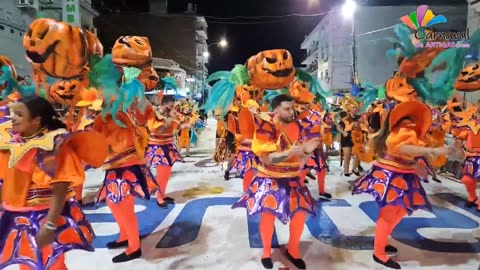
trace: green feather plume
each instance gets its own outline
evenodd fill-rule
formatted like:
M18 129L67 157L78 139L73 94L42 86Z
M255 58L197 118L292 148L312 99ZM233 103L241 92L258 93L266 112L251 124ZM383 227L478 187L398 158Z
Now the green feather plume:
M249 82L249 76L247 68L243 65L235 65L235 66L231 71L230 81L235 84L240 85L248 84Z

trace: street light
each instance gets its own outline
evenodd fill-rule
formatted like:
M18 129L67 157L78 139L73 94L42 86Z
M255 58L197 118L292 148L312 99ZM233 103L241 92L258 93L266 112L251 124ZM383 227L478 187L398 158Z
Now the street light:
M222 39L219 43L219 46L223 48L227 47L228 45L228 43L226 39Z
M342 14L345 19L350 19L352 24L352 43L351 47L352 53L352 83L356 83L357 79L357 69L356 44L356 40L355 21L354 17L357 7L356 2L353 0L346 0L344 4L342 6Z
M228 43L226 39L224 38L222 38L219 42L215 42L207 45L207 50L203 52L202 56L202 73L201 77L202 81L202 94L204 102L205 102L205 97L206 89L205 91L206 86L205 73L205 63L208 58L209 58L210 54L208 51L208 48L214 45L218 45L219 47L224 48L228 46Z
M356 10L356 2L353 0L346 0L342 7L342 15L346 18L351 18L353 17Z

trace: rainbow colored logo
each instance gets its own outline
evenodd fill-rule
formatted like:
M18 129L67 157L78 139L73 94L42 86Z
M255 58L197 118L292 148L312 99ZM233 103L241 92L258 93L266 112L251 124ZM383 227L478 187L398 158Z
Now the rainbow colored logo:
M416 11L413 12L400 18L401 21L414 30L421 28L426 28L436 24L442 23L446 23L447 21L446 17L442 15L436 15L429 9L428 5L422 5L417 7Z

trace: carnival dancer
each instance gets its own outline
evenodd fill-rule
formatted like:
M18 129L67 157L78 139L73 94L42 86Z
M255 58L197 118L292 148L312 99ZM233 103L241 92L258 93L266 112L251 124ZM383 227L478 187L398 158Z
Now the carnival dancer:
M0 125L0 177L3 181L2 186L4 211L0 218L0 269L4 269L10 265L19 264L21 269L31 269L44 270L67 269L65 263L65 253L73 249L93 251L92 242L95 234L75 198L74 188L85 180L84 163L97 167L101 166L107 155L107 147L104 139L97 131L68 133L53 107L47 100L36 96L30 96L11 104L12 120Z
M235 135L237 134L236 127L235 129L236 124L231 123L238 123L238 114L240 110L239 106L232 105L229 110L224 117L222 122L226 125L224 141L223 148L220 144L218 151L224 155L221 159L223 163L223 161L227 161L226 169L224 174L224 178L227 182L230 178L230 172L233 163L235 159L239 144L238 139Z
M146 130L147 118L138 108L130 107L127 113L120 111L116 113L115 121L112 113L97 116L94 122L93 129L101 133L107 141L109 149L109 153L104 165L105 177L96 202L106 197L106 202L120 229L119 238L115 241L107 243L107 248L111 249L127 247L126 251L112 258L112 262L117 263L126 262L139 258L142 254L137 217L134 210L136 197L148 200L153 192L157 192L157 204L163 204L162 194L144 160L145 144L148 135ZM123 126L118 125L119 120Z
M430 148L424 147L425 143L421 140L429 130L432 120L430 108L421 102L413 100L398 104L387 114L382 128L372 141L378 156L376 161L368 172L355 182L353 194L368 193L373 195L380 208L379 218L376 223L373 261L393 269L402 269L399 264L387 256L387 252L397 253L396 248L388 244L387 240L396 226L406 214L410 214L414 211L420 209L431 211L431 207L426 194L421 184L417 164L415 158L421 156L437 157L447 155L449 151L447 147Z
M175 99L173 95L165 95L162 99L159 107L155 107L148 116L148 129L150 133L148 144L145 154L145 159L149 168L156 170L156 181L165 196L168 183L172 173L172 167L177 162L184 162L183 158L180 155L174 143L174 133L178 130L180 119L179 121L180 114L174 109ZM162 197L163 202L159 202L159 206L165 208L170 204L174 204L174 199L170 197Z
M354 123L358 121L358 116L355 114L358 110L359 104L353 97L347 96L342 99L342 108L344 115L339 123L336 123L336 127L341 135L340 145L341 149L341 156L343 164L344 176L350 177L352 173L360 177L360 171L358 170L360 165L360 161L353 156L354 160L354 165L352 170L350 171L351 162L352 154L352 148L354 144L352 138L352 134L351 134Z
M326 163L323 149L322 134L322 109L321 104L319 105L314 104L315 96L309 91L307 83L297 80L292 83L289 89L290 96L295 100L296 121L300 132L300 136L299 141L302 142L310 140L314 138L320 141L319 147L315 150L310 158L306 160L304 167L300 176L304 184L309 182L305 179L312 169L315 170L318 187L318 191L319 195L327 199L332 198L331 194L325 192Z
M186 150L186 156L190 158L191 136L191 132L192 128L198 117L194 111L195 107L191 100L186 99L182 99L177 102L178 103L175 107L176 111L179 112L180 120L179 126L181 126L179 133L178 139L179 153L181 153L183 148L187 149Z
M255 126L254 117L259 113L260 107L258 103L255 100L249 99L245 103L240 110L238 117L233 125L236 126L235 136L239 145L238 146L238 150L234 158L232 163L227 170L228 172L234 169L238 172L243 179L243 191L246 192L252 181L256 173L256 169L258 162L258 158L252 151L252 143L255 130Z
M196 121L192 129L191 130L191 143L196 147L198 144L198 138L201 134L204 129L205 129L207 125L206 118L200 115L199 119Z
M450 127L449 114L444 114L441 112L441 108L431 107L432 115L432 125L426 135L425 142L427 143L426 147L437 147L445 145L446 141L446 134ZM438 171L446 164L447 160L447 156L441 156L439 157L424 157L420 158L420 159L430 175L432 176L432 180L441 184L441 180L437 176ZM428 181L428 178L425 179Z
M465 158L461 174L461 181L465 186L468 196L465 207L469 208L476 207L480 213L480 202L476 191L477 183L480 178L480 137L479 132L480 128L480 99L475 106L471 105L461 112L453 112L455 122L452 122L452 134L457 139L455 144L459 152L460 151L464 150Z
M74 126L73 131L80 131L84 130L88 131L93 129L94 119L101 110L102 99L95 99L97 94L93 100L84 99L77 103L76 108L77 106L80 110L78 117L79 118ZM75 187L75 192L77 201L82 205L83 203L83 184ZM91 169L91 166L87 164L85 170Z
M257 123L252 145L252 151L259 157L260 161L257 174L247 191L232 208L246 207L248 215L260 214L261 218L259 227L263 245L262 265L267 269L273 269L273 263L271 257L271 246L274 229L275 217L285 224L290 223L290 236L286 253L286 258L299 269L306 269L306 264L301 258L301 253L299 249L299 245L307 214L315 215L314 208L314 201L308 189L300 181L300 173L303 163L301 159L308 159L319 144L319 140L312 140L298 145L299 131L286 126L294 122L294 103L291 97L284 95L279 95L273 99L271 104L274 114L259 114L256 119Z

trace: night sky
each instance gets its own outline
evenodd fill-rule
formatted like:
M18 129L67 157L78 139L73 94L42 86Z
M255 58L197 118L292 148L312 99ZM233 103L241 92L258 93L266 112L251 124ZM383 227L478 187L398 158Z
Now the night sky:
M343 4L344 0L214 0L170 0L168 4L170 13L183 13L186 9L188 3L196 2L198 15L206 16L208 24L208 43L218 42L222 37L226 38L229 44L228 48L223 49L213 46L209 48L210 56L210 62L208 66L210 73L219 70L231 70L235 64L244 64L248 58L260 51L268 49L285 48L292 53L297 67L304 58L305 52L300 49L300 45L306 35L311 32L317 23L321 20L322 16L296 16L279 18L233 19L224 19L235 17L280 16L294 13L305 14L316 14L328 11L335 5ZM356 0L363 5L419 5L423 4L432 5L452 5L457 4L466 5L466 0ZM103 0L107 2L115 2L132 11L144 12L148 0Z

